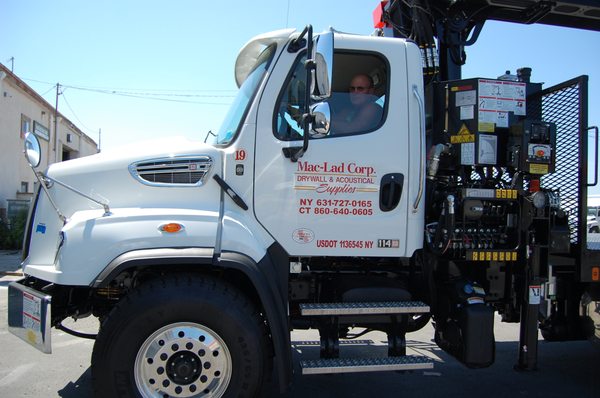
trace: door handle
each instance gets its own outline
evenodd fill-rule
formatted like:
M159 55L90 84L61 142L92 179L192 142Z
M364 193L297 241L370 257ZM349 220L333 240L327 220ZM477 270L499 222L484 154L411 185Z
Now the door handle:
M594 182L592 183L588 183L587 186L590 187L596 186L598 183L598 158L599 160L598 154L599 134L599 130L597 126L592 126L587 128L587 131L594 130L595 132L595 155L594 160L595 158L594 177Z
M388 212L394 210L398 205L400 201L402 193L404 180L404 175L400 173L391 173L383 176L380 185L380 195L379 206L381 211Z
M412 86L413 90L413 93L418 103L419 111L419 171L419 188L417 193L417 197L414 202L413 207L413 213L417 212L423 194L424 186L425 163L424 154L424 140L426 124L425 117L424 104L423 100L420 95L418 90L418 86L416 84Z

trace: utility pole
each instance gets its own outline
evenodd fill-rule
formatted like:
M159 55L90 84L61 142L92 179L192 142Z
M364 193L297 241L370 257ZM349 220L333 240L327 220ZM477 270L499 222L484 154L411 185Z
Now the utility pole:
M14 73L14 56L12 57L7 61L10 61L11 63L11 73Z
M55 135L54 140L55 162L59 162L58 153L58 101L60 93L60 85L58 82L56 85L56 97L55 104L54 125L54 133Z

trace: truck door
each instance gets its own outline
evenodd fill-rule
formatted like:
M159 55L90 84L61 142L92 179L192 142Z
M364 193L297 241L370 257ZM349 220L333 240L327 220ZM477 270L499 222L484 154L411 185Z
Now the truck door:
M405 44L399 46L392 40L382 39L376 43L350 37L346 49L336 50L334 62L333 94L329 101L332 111L331 131L326 137L310 140L308 151L295 163L285 156L287 148L301 146L303 133L299 122L303 105L305 84L304 55L295 55L294 65L285 72L274 71L261 97L256 128L254 209L256 218L290 255L365 256L408 256L422 244L423 228L422 205L413 210L419 185L419 162L424 161L417 103L410 89L411 80L420 81L421 77L414 79L407 71L407 53ZM367 123L356 120L361 111L352 110L359 90L366 94L359 101L370 102L372 121ZM370 89L364 83L365 79L355 79L359 75L368 77ZM336 36L336 44L345 43L344 37ZM380 48L380 52L374 52L372 48Z

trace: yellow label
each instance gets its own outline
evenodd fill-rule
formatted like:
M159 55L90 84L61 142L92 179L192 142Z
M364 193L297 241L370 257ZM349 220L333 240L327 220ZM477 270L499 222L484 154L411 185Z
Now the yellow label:
M34 331L30 329L27 331L26 337L29 342L34 345L37 344L37 337Z
M481 132L494 132L495 130L495 124L491 122L479 122L478 125L478 130Z
M467 127L466 124L463 123L461 127L458 132L458 135L471 135L471 133Z
M495 197L498 199L516 199L517 197L517 190L509 190L499 189L495 191Z
M454 135L450 137L451 142L452 144L465 143L475 142L475 135L471 134L466 134L464 135Z
M530 164L529 171L532 174L548 174L549 170L549 166L544 164Z
M476 251L472 251L470 257L470 261L495 261L506 262L517 261L517 251L482 251L478 252ZM468 255L466 259L469 259Z

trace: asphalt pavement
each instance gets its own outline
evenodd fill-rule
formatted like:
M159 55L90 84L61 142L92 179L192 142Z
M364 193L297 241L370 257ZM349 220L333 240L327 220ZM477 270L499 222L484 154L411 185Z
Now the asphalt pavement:
M15 250L0 250L0 277L8 274L11 275L20 275L21 273L20 267L21 259L21 251Z

